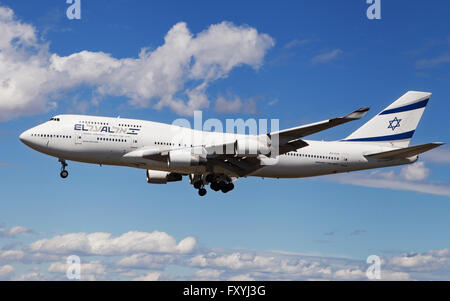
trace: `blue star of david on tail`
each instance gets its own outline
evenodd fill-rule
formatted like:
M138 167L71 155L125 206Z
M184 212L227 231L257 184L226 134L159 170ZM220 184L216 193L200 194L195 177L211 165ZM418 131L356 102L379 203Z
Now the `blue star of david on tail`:
M403 119L398 119L396 116L393 120L389 121L389 124L388 129L392 129L393 131L398 127L400 127L400 123L402 120Z

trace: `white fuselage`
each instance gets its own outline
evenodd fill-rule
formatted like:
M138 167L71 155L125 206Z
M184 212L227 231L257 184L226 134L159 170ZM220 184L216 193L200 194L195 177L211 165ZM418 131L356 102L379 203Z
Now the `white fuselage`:
M218 142L231 143L244 135L209 132L201 132L172 125L148 121L129 119L76 115L59 115L51 120L24 132L20 138L24 143L35 150L61 159L96 164L106 165L129 166L143 169L175 172L185 174L202 174L206 172L204 165L172 169L166 162L133 157L123 155L141 149L147 149L164 150L189 147L214 145ZM250 176L280 178L295 178L315 176L398 165L412 163L417 160L417 156L406 159L391 160L373 159L366 158L364 154L386 151L394 148L368 143L333 141L317 141L305 140L309 145L303 148L278 156L268 164L248 175ZM214 166L213 172L218 173L225 172L220 166Z

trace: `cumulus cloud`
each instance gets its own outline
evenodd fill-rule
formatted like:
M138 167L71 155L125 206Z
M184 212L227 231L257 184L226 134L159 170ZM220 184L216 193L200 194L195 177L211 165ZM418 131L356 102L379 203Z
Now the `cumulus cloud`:
M23 226L15 226L9 229L1 229L0 232L0 238L3 237L13 238L19 235L24 234L32 234L36 233L34 231Z
M162 269L166 267L166 265L173 263L176 257L169 255L160 255L138 254L133 254L133 255L122 258L117 262L117 266L125 268L146 269Z
M318 262L312 262L307 260L294 258L285 258L278 256L265 256L248 253L235 252L230 254L217 254L213 253L207 254L201 254L193 257L190 261L190 266L213 269L222 269L234 271L247 272L243 274L248 275L248 270L255 274L263 273L267 276L271 274L273 278L282 280L287 277L291 279L298 279L307 276L325 276L331 274L331 268L322 265Z
M425 167L424 162L418 162L411 165L405 166L407 167L402 168L401 173L406 180L415 181L422 180L428 177L429 173L430 173L429 169Z
M47 44L40 41L37 30L31 25L18 21L11 9L0 6L0 66L0 120L7 120L20 115L42 112L55 108L62 93L83 85L92 87L99 97L110 95L128 97L132 105L145 107L152 106L157 109L167 107L182 115L191 114L194 110L209 107L209 101L205 91L211 82L227 76L232 69L244 65L257 69L262 65L266 53L274 45L274 41L269 35L260 33L254 28L247 26L237 26L229 22L215 24L196 35L192 34L184 22L176 23L164 37L164 44L153 50L142 49L137 58L115 58L110 54L103 52L92 52L86 50L66 56L61 56L48 50Z
M317 55L312 58L312 62L315 63L325 63L335 59L343 53L344 52L340 49L334 49L334 50Z
M24 251L20 250L7 250L0 253L0 262L9 262L20 261L25 258L26 255Z
M31 273L23 274L13 279L16 281L49 281L48 276L42 273L36 272L29 272Z
M205 281L220 280L221 275L225 272L224 271L213 269L200 269L195 272L195 279L201 281Z
M114 255L136 253L166 253L185 254L193 252L197 244L195 238L191 237L186 238L177 243L173 237L163 232L155 231L151 233L134 231L131 231L114 238L111 233L94 233L90 234L82 233L74 233L56 236L52 238L39 240L30 244L28 248L31 252L53 254L72 254L74 253L96 255Z
M394 268L412 271L434 271L438 270L447 269L450 267L450 253L448 249L443 249L441 250L431 250L427 252L421 253L406 253L400 256L394 257L387 260L387 263Z
M161 274L157 272L153 272L140 276L136 277L131 280L135 281L158 281L160 278Z
M361 270L357 268L349 268L347 269L342 269L335 272L333 276L334 280L343 280L347 281L352 280L367 280L366 272L365 270ZM409 274L405 272L397 272L389 270L382 268L380 271L380 280L387 281L405 281L410 280Z
M10 278L14 273L14 268L10 265L3 265L5 266L0 266L0 280L6 280L10 279Z
M342 269L340 270L339 270L334 273L334 277L339 280L359 280L367 276L365 272L358 269Z
M163 232L154 231L150 233L131 231L116 237L108 233L96 233L90 234L70 233L36 241L20 249L3 250L0 254L0 279L31 280L65 280L67 271L71 265L67 263L67 256L78 253L81 259L81 280L126 280L149 281L160 280L163 274L166 279L191 280L343 280L367 280L366 271L369 266L365 260L334 257L316 254L308 254L278 251L235 250L198 248L195 241L188 237L178 242L171 236ZM447 248L440 250L432 250L421 253L409 253L387 257L381 256L381 280L404 280L419 279L444 279L450 270L450 252ZM12 264L17 261L23 264L50 262L44 273L40 271L42 267L37 266L30 272L17 275ZM167 271L169 267L189 269L193 273L181 275L170 275ZM358 229L358 233L364 232Z
M107 275L106 268L103 264L98 261L92 261L94 262L82 263L80 265L80 280L85 281L92 281L102 279ZM56 262L51 264L48 268L48 272L62 275L65 277L67 273L71 266L71 265L67 263Z

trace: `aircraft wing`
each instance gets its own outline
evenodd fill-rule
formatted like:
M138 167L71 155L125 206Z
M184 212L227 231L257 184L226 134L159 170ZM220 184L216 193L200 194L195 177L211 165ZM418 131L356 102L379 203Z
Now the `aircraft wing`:
M309 124L301 126L270 133L270 136L273 137L278 136L281 145L290 141L298 140L303 137L325 130L336 126L342 124L362 118L369 110L369 107L363 107L343 117L339 117L331 119Z
M259 158L253 157L237 157L233 155L211 153L211 147L202 147L201 153L207 159L206 162L207 166L212 167L217 166L226 171L226 174L232 176L243 177L263 167ZM183 148L162 150L153 148L143 148L125 154L123 157L137 165L141 164L145 164L145 160L151 160L164 162L168 160L169 152L175 150L179 150L184 149L192 151L192 148ZM215 149L221 146L214 146Z

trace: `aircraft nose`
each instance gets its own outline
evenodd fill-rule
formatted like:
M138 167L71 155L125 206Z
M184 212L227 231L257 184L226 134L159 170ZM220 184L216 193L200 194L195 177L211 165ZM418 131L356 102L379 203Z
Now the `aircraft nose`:
M28 130L24 132L19 136L20 141L25 144L27 144L29 141L29 132Z

